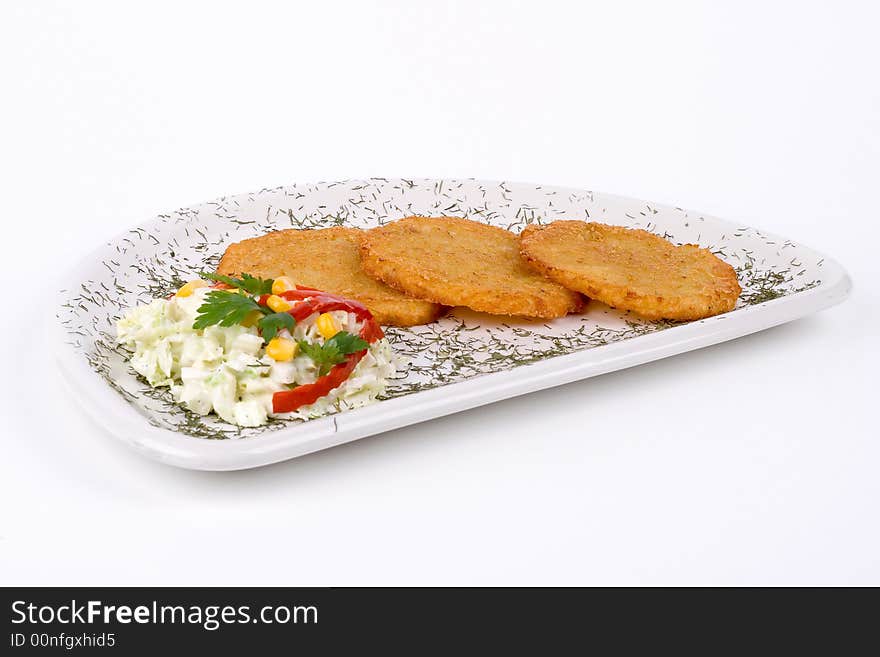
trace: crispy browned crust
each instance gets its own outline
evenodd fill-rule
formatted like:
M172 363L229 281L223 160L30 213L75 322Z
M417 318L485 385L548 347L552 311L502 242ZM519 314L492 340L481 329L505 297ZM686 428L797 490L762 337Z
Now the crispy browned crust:
M389 224L367 231L362 244L362 261L365 272L406 293L445 305L470 307L475 310L494 314L540 318L554 318L581 310L583 302L581 296L535 272L525 265L518 251L518 236L504 229L461 218L449 217L407 217Z
M361 266L359 248L364 231L352 228L335 227L319 230L282 230L229 245L218 266L218 273L229 275L247 273L264 278L273 278L284 275L291 277L297 284L312 287L359 301L368 307L378 323L385 325L408 326L424 324L435 320L446 310L438 304L407 296L365 274Z
M521 254L531 267L563 285L616 308L630 310L650 319L695 320L732 310L741 291L734 269L709 251L692 244L677 246L662 238L646 231L579 221L556 221L541 228L525 231L520 239Z
M526 237L543 228L545 226L538 224L527 224L522 230L520 234L520 238Z

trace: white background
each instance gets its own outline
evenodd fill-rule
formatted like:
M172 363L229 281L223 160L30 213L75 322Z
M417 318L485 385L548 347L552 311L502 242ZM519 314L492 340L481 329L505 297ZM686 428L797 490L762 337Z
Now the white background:
M303 3L4 3L0 16L0 161L3 273L0 492L0 584L880 584L877 369L880 112L878 13L874 3L418 3L411 2ZM61 385L41 326L53 317L53 291L67 267L103 240L160 212L223 195L298 181L370 176L485 177L575 186L666 202L765 228L822 250L840 261L854 278L855 292L843 305L789 325L708 349L433 421L264 469L224 474L186 472L147 461L116 442L83 416Z

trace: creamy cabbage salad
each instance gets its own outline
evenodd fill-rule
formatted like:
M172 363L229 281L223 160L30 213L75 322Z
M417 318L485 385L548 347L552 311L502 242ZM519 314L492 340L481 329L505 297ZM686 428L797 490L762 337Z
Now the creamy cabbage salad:
M390 345L384 337L374 340L345 380L312 403L302 405L291 412L279 413L273 410L274 394L317 382L330 368L309 354L310 347L320 348L340 332L350 338L358 336L365 323L353 313L342 310L312 314L298 322L290 329L282 326L267 345L257 324L238 323L228 326L216 324L200 329L194 327L201 308L217 294L239 294L233 290L220 291L207 287L198 287L166 299L158 299L130 310L117 323L117 341L132 351L131 367L153 387L169 387L174 400L201 416L214 412L225 421L249 428L266 423L269 417L295 417L306 419L321 416L332 410L343 410L362 406L375 400L383 391L396 369Z

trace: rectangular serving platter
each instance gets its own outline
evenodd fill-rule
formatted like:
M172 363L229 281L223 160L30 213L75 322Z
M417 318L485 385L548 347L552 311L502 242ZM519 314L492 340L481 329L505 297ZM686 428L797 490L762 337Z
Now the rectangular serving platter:
M84 410L113 435L151 458L179 467L207 470L238 470L278 462L382 432L505 399L697 349L782 324L841 302L850 291L850 279L838 263L789 240L684 209L588 191L529 184L468 180L376 179L292 185L224 198L161 215L105 243L68 274L56 328L58 361L66 382ZM167 294L200 271L214 266L228 244L273 230L343 225L368 228L412 214L463 216L517 231L530 224L563 219L580 219L647 229L678 243L698 243L735 266L744 292L735 311L691 323L649 322L592 301L584 314L546 322L501 318L459 309L434 324L408 329L389 328L387 335L405 365L383 399L372 405L307 421L276 421L257 429L240 429L186 411L171 401L167 391L151 389L128 368L124 352L113 341L113 321L128 307Z

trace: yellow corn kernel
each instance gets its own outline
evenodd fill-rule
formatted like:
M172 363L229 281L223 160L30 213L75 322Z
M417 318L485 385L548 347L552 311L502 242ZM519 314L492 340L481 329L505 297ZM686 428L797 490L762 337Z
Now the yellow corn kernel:
M207 282L201 279L197 279L188 282L179 289L175 296L180 297L188 297L192 295L195 289L207 287Z
M241 322L241 325L248 328L256 325L259 320L263 317L263 313L258 310L251 310L245 317Z
M291 278L287 276L281 276L273 280L271 292L276 295L280 294L283 292L296 289L295 284Z
M285 312L290 310L292 306L287 301L282 298L278 296L273 294L267 299L266 304L275 312Z
M319 332L326 341L336 335L341 330L332 314L328 313L322 313L316 321L316 326Z
M277 361L288 361L293 359L296 355L299 349L298 343L287 338L275 337L268 344L266 348L266 354L271 358Z

